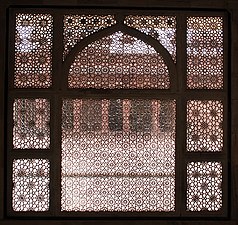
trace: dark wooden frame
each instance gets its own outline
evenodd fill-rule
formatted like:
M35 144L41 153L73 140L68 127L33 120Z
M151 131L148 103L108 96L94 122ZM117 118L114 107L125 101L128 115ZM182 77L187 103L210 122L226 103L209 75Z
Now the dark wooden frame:
M4 198L4 193L9 192L0 206L0 215L3 220L0 220L0 224L13 224L18 223L17 219L20 217L23 223L27 224L27 221L22 220L24 218L30 218L35 220L40 218L45 219L57 216L56 220L46 223L59 224L57 223L69 224L80 223L89 219L93 223L98 222L104 223L101 219L116 219L115 223L124 223L119 221L122 219L128 223L139 223L135 219L139 216L142 224L147 223L149 224L159 220L161 224L180 224L181 220L188 221L183 224L200 224L199 220L206 220L206 218L210 220L209 224L221 224L231 224L235 224L237 219L236 215L237 205L237 197L233 199L231 197L237 196L237 182L238 184L237 173L237 159L229 156L238 156L234 146L237 142L235 140L236 130L234 124L237 115L233 104L237 105L235 100L233 102L233 96L237 96L234 92L230 93L230 91L234 90L234 84L232 83L232 90L228 78L231 75L232 82L236 66L229 61L229 60L234 58L234 51L231 50L232 54L231 57L228 51L230 45L235 43L229 41L228 35L231 32L225 32L225 46L228 46L225 49L225 87L224 91L212 91L215 95L214 99L223 99L226 106L225 109L225 117L226 123L225 132L225 145L228 148L222 154L216 153L216 157L214 159L214 154L207 153L202 156L198 153L186 153L185 149L186 145L185 139L186 129L184 125L186 122L185 110L186 112L186 101L188 94L190 99L203 99L207 98L211 99L211 91L203 91L200 94L198 91L186 90L186 61L184 60L186 57L186 50L182 47L186 44L183 39L185 36L183 29L177 29L180 36L182 45L177 45L177 59L178 63L177 70L181 72L180 74L182 78L177 80L177 86L172 88L171 91L146 91L150 99L156 96L160 98L173 98L177 99L177 120L177 130L181 130L177 139L177 152L176 161L182 162L179 167L176 163L176 169L184 174L186 170L186 166L185 162L195 159L198 160L198 156L200 161L202 159L225 160L224 164L227 165L227 171L223 171L225 179L224 186L228 194L224 196L224 202L227 202L225 209L222 213L187 213L184 207L181 208L181 212L176 211L175 215L160 215L155 215L148 213L135 213L126 215L119 213L94 215L90 213L85 215L80 214L80 219L78 213L69 216L74 219L73 221L65 220L69 215L68 213L59 215L51 210L46 213L36 213L32 212L20 213L13 212L10 207L11 203L7 200L11 195L11 185L9 182L9 176L11 173L11 160L14 158L20 158L25 156L30 157L40 157L52 159L54 158L51 163L51 176L56 178L55 183L60 182L60 171L59 167L60 163L60 144L55 137L55 139L51 138L51 149L40 151L34 150L32 154L25 150L16 150L10 151L11 147L7 144L3 135L2 134L1 154L4 155L10 166L4 166L3 156L0 163L3 169L7 168L5 175L5 180L2 175L1 181L0 194L0 200ZM5 68L6 73L1 77L2 81L2 91L0 96L3 102L5 102L1 116L1 128L12 126L11 123L11 106L12 100L15 96L20 97L41 97L48 96L51 100L51 107L60 114L61 104L61 99L57 96L82 96L86 95L93 97L98 94L98 90L93 93L85 91L67 91L67 87L64 85L65 81L61 82L56 79L52 88L47 90L34 90L34 94L32 89L17 90L13 90L10 82L8 82L9 86L9 91L6 90L6 85L4 85L7 77L11 77L13 70L14 54L10 50L14 44L13 40L14 36L11 30L9 33L10 41L9 50L4 52L9 55L9 69ZM218 3L214 5L221 9L220 10L209 8L206 13L206 10L200 10L194 6L195 11L187 10L185 5L183 5L183 9L177 10L166 8L166 11L161 10L159 6L155 3L152 4L156 7L148 10L148 14L161 14L161 12L168 15L168 12L172 12L178 15L178 20L184 21L179 28L185 28L185 14L196 15L205 15L228 14L224 17L231 22L235 19L230 19L229 14L234 15L230 12L237 9L228 9L222 6ZM54 44L54 50L53 55L55 59L53 63L53 79L57 77L58 72L62 70L61 61L62 55L56 52L62 52L63 46L60 44ZM60 195L60 187L54 186L51 181L51 192L53 195L51 199L51 208L55 209L60 213L59 202L52 201L55 197ZM185 200L185 193L184 186L186 182L186 177L182 175L182 178L176 186L176 192L181 192L183 196L177 195L176 200L177 201L181 202ZM51 110L51 135L60 137L60 125ZM140 97L140 95L130 90L126 90L122 95L116 90L107 92L105 95L109 94L116 97L130 96L131 97ZM12 4L5 3L3 8L5 17L8 11L11 17L11 12L22 10L25 12L32 12L32 9L23 6L8 10L8 8ZM37 12L49 12L53 14L55 18L60 18L59 14L55 11L64 11L64 9L47 8L45 9L38 7ZM55 34L54 39L60 35L62 36L62 29L57 22L58 27L54 29ZM116 11L121 9L112 4L104 3L108 8L113 7ZM83 12L87 11L99 13L100 9L88 9L84 8ZM134 8L132 13L137 14L143 12L140 8L136 10ZM129 9L130 3L122 3L128 7L123 11L127 10L131 13L132 11ZM232 121L230 121L230 105L233 113ZM225 29L229 30L229 21L227 21ZM11 133L8 136L8 143L11 143ZM4 114L8 116L8 120L4 122ZM73 11L79 13L80 9L71 9ZM75 3L78 5L87 6L87 4ZM103 15L108 9L102 9ZM6 32L7 23L5 23L4 30ZM185 96L180 99L177 94ZM54 133L52 127L59 131ZM5 43L8 43L5 32ZM91 6L99 6L97 2ZM232 140L230 136L231 132L233 135ZM39 220L36 224L42 224ZM231 124L233 130L229 129ZM176 9L176 4L172 4ZM4 133L4 128L0 130ZM7 204L8 208L5 208L5 204ZM192 222L195 218L197 222ZM13 22L10 18L9 23ZM7 61L5 56L3 60ZM66 68L63 73L66 74ZM84 44L88 44L86 40ZM176 182L178 182L178 178L176 178ZM229 193L231 189L233 193ZM1 44L2 48L6 50ZM96 218L98 220L91 220ZM3 18L7 21L6 17ZM179 138L183 136L183 139ZM228 160L226 163L226 157ZM132 220L131 215L134 219ZM214 222L211 221L213 218ZM217 218L221 216L222 218Z

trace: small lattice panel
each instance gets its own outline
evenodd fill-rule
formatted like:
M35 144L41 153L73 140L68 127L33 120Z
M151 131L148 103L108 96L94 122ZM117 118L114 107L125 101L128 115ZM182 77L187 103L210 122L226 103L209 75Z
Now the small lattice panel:
M117 99L113 100L71 99L65 99L63 102L62 115L62 150L61 211L167 211L175 211L175 100L153 100Z
M64 41L64 47L63 58L65 59L66 57L74 46L81 40L90 35L99 31L100 30L104 29L116 24L116 21L113 15L65 15L64 18L64 31L63 35Z
M15 99L13 106L13 119L14 123L13 132L13 145L14 149L48 149L50 146L50 128L49 124L50 118L50 105L49 100L45 99Z
M223 89L223 17L188 17L187 20L187 85L189 89Z
M19 88L49 88L52 83L52 50L53 28L53 17L48 14L17 14L16 17L15 44L15 64L14 83L14 87Z
M191 100L187 102L187 151L191 151L195 152L202 151L210 151L215 152L223 150L223 105L221 101L210 100L205 101L195 100Z
M126 17L124 22L126 25L136 29L146 34L151 36L160 42L163 47L169 52L173 60L176 61L176 17L174 16L147 16L131 15Z
M190 162L187 166L187 211L217 211L221 209L222 205L222 166L221 162Z
M12 206L14 211L49 211L49 184L50 180L49 175L50 165L49 160L43 159L15 159L13 162L13 179L12 202Z
M81 51L76 57L70 68L68 78L68 86L71 88L85 88L108 89L168 89L170 86L169 73L168 68L160 54L156 52L154 48L142 41L136 38L120 32L115 33L105 37L90 44Z

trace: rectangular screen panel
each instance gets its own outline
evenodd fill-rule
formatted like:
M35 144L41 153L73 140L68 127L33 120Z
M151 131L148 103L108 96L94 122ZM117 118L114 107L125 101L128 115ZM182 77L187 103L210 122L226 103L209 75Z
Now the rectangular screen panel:
M221 162L190 162L187 166L187 211L218 211L222 206L222 166Z
M50 128L49 124L50 120L50 104L49 100L45 99L15 99L13 106L13 119L14 123L13 132L13 145L14 149L49 149L50 145Z
M62 109L62 141L61 208L62 211L175 211L175 110L176 106L174 100L138 100L118 99L114 100L70 99L64 99Z
M15 159L13 162L13 181L12 202L12 206L14 211L49 211L49 183L50 179L49 175L50 165L49 160L45 159Z
M190 89L223 89L223 24L223 17L188 17L187 20L187 87Z
M16 17L15 40L15 60L14 87L19 88L49 88L52 83L52 57L53 35L53 17L48 14L17 14Z
M191 100L187 102L187 151L194 152L218 152L223 150L223 105L222 101L208 100Z

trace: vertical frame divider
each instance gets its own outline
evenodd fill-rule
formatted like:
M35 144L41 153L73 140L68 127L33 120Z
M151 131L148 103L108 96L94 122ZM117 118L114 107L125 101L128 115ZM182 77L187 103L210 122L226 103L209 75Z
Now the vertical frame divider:
M61 87L62 85L61 80L62 74L63 40L63 15L56 9L53 14L53 58L52 56L53 64L53 95L51 109L51 122L52 120L51 129L51 137L52 143L51 154L51 198L50 196L51 202L51 211L54 216L58 215L60 211L61 189L61 93Z
M232 183L233 174L231 168L231 162L233 158L231 155L231 146L232 138L231 140L232 135L231 130L231 103L232 99L231 92L232 91L231 84L231 74L230 67L231 69L230 60L230 48L229 44L231 40L230 41L229 35L230 33L229 14L225 11L223 18L223 46L224 52L223 57L224 62L223 64L224 72L223 76L224 82L225 99L224 102L224 122L223 120L224 128L224 144L223 149L225 156L225 165L223 168L223 182L224 186L223 197L224 204L223 205L224 210L227 215L228 216L232 215L231 204L231 184L230 187L227 185Z
M177 72L178 74L177 85L179 97L177 104L177 113L176 111L177 117L176 138L177 142L176 151L176 200L177 206L176 206L179 210L179 215L181 216L185 210L186 198L186 190L184 182L186 170L184 168L184 155L186 147L186 103L184 98L184 94L186 89L186 34L186 17L184 12L180 12L177 17L177 31L176 35L177 51Z
M61 189L61 129L61 101L60 97L56 96L54 96L53 101L51 105L52 110L51 111L51 118L52 124L51 128L52 130L51 134L52 134L51 138L53 142L53 148L51 148L51 168L50 172L51 176L50 183L51 183L50 188L50 200L51 206L50 204L51 211L54 216L57 216L60 211Z
M52 74L53 84L53 90L57 92L57 91L61 91L63 83L62 85L62 74L63 54L63 13L60 13L62 12L58 10L54 10L52 14L53 18L53 45L52 60L53 64L52 68L53 76Z
M9 54L2 54L2 56L0 62L1 67L0 72L1 70L0 83L0 101L2 106L0 110L0 116L1 114L0 121L1 121L0 126L0 219L4 219L4 211L5 207L4 206L6 198L4 192L5 194L5 176L5 169L4 169L6 161L6 152L5 152L7 144L5 132L6 124L5 120L6 116L6 113L7 105L5 100L7 96L6 95L6 91L7 87L6 78L7 70L5 66L7 61L7 55ZM6 49L7 49L8 44L6 41L9 38L5 38L8 36L7 32L7 28L6 24L4 20L0 20L0 24L2 28L2 33L1 31L0 38L5 41L1 41L3 42L0 45L0 51L6 53L7 53ZM6 13L3 7L2 9L1 7L0 12L2 14Z
M12 189L13 185L12 178L12 164L11 157L13 149L13 141L12 143L13 137L13 100L9 94L9 90L13 89L14 85L14 71L15 59L14 61L15 55L15 40L16 18L16 11L13 9L9 9L8 20L9 20L8 29L8 40L10 40L8 43L8 56L6 80L7 80L7 97L6 95L7 100L5 105L7 108L5 111L6 115L7 113L7 118L5 124L7 130L6 135L5 153L5 157L7 164L5 167L6 168L5 179L6 184L5 185L6 190L5 201L4 200L5 206L5 210L4 215L8 216L12 210Z

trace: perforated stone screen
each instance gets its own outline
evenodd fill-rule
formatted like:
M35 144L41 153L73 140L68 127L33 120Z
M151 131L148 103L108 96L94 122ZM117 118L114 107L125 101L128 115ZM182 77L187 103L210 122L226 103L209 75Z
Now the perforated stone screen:
M62 177L61 210L66 211L175 211L175 205L175 100L131 100L127 99L105 100L66 99L63 101L62 128L62 151L61 155L62 171Z

